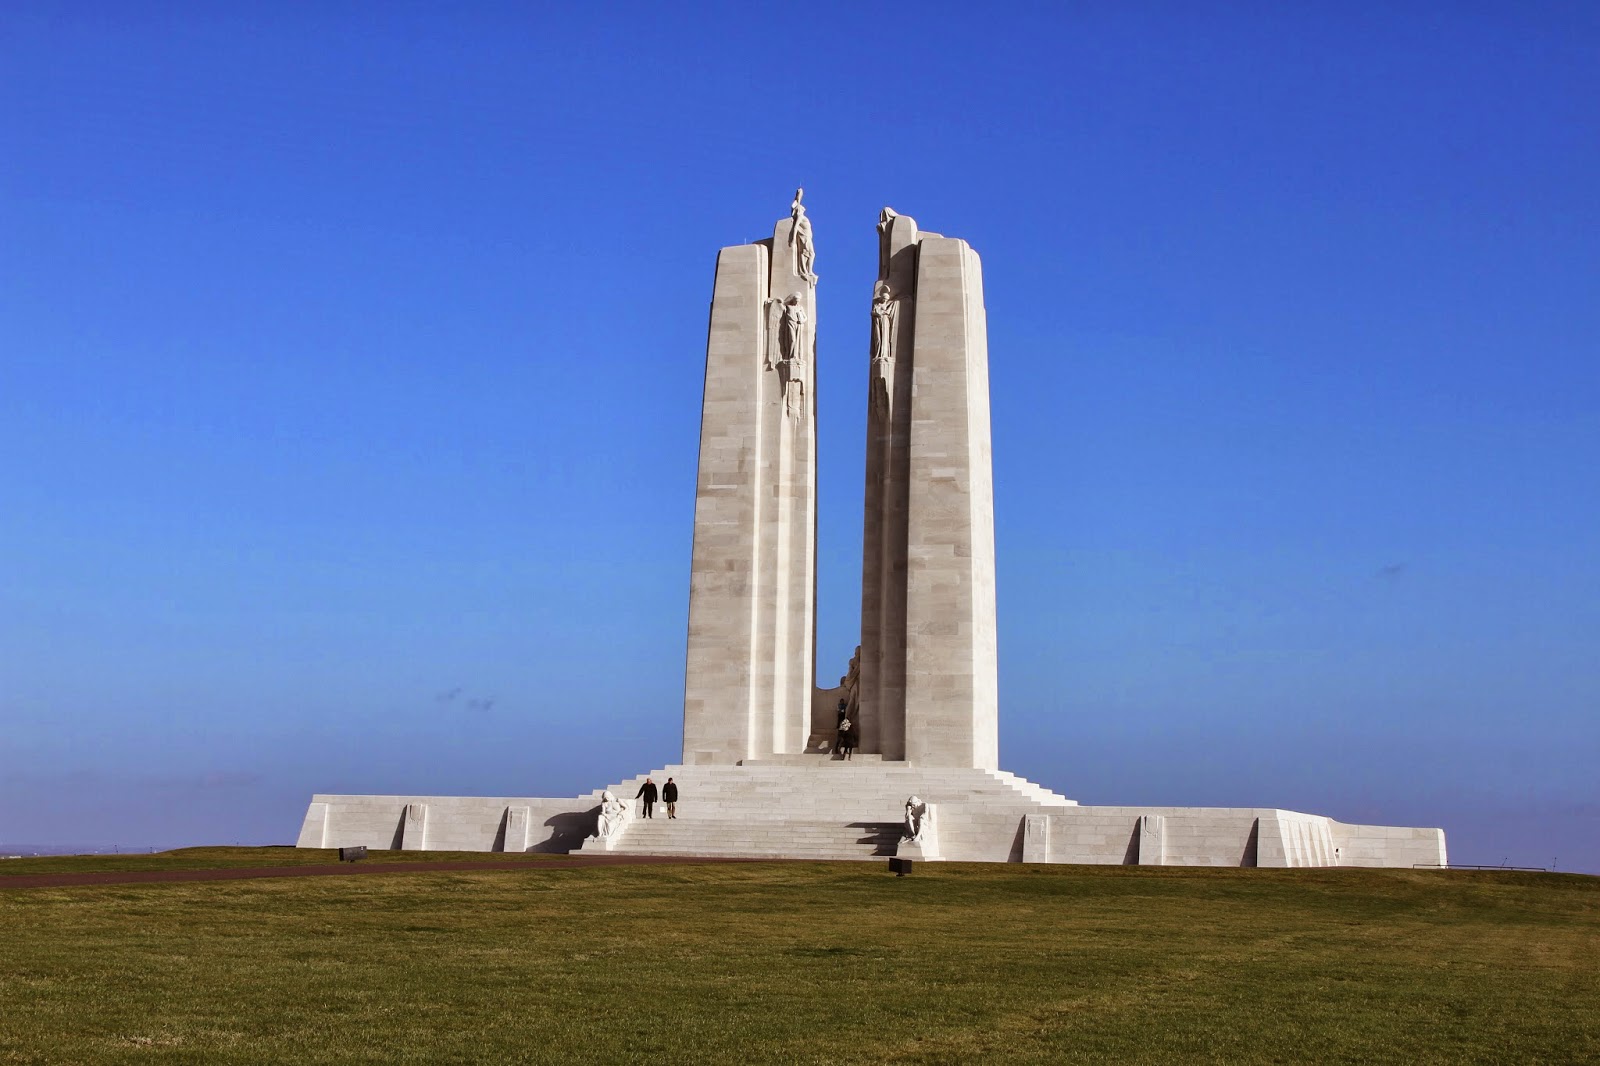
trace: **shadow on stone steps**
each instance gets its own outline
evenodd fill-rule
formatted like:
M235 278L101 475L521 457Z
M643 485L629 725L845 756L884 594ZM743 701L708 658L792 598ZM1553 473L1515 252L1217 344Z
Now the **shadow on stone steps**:
M872 845L874 856L892 856L897 853L898 845L904 834L902 824L898 822L855 822L849 824L851 829L859 829L864 832L857 842L864 845Z

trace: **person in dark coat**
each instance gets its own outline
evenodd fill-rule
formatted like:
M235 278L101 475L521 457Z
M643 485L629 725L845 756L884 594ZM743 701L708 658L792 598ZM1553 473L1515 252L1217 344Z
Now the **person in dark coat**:
M669 819L675 819L675 808L678 797L678 788L673 779L670 777L662 789L661 797L666 806Z
M850 760L856 744L854 725L847 716L841 721L838 732L840 745L845 759Z
M653 818L653 807L658 797L658 788L648 776L636 794L636 798L643 798L643 808L642 817L647 818Z

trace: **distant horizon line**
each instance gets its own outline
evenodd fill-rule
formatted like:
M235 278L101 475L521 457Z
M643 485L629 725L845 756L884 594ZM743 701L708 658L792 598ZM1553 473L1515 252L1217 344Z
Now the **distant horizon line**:
M204 843L131 844L125 843L40 843L30 842L20 843L0 842L0 856L8 856L18 852L34 855L60 855L122 853L152 853L192 847L294 847L293 843L250 843L236 842L232 844Z

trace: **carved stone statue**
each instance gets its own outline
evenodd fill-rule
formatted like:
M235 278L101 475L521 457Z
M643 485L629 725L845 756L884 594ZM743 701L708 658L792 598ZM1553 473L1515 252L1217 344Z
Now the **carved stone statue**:
M872 371L871 401L873 408L881 413L887 410L892 383L899 304L885 281L880 280L875 287L872 309L871 363Z
M766 322L765 369L778 371L788 413L796 414L803 408L808 361L812 353L813 340L802 294L796 291L783 299L768 299L765 304Z
M782 351L782 332L785 302L781 299L773 298L765 301L766 323L765 369L770 370L775 369L784 358Z
M601 795L601 809L598 817L596 835L602 841L610 840L619 833L629 819L630 808L627 802L621 799L609 790L604 790Z
M797 292L789 295L782 303L779 333L780 338L779 351L781 360L805 362L807 353L807 328L808 318L802 300L801 294Z
M898 302L894 297L887 282L879 281L875 286L872 308L873 327L871 352L874 362L881 360L892 360L894 356L894 332L898 311Z
M922 840L927 810L927 804L914 794L905 803L905 840L919 844Z
M797 189L791 208L791 228L788 240L788 244L793 251L795 273L814 284L818 277L813 270L815 253L810 220L807 218L803 204L803 187Z
M879 239L880 258L879 269L879 279L886 279L889 274L890 262L890 233L893 221L899 215L891 208L886 206L881 210L877 228Z
M807 317L800 293L792 293L783 303L779 332L780 340L779 347L781 359L777 366L784 391L788 415L797 415L803 407L807 373L807 359L810 343Z

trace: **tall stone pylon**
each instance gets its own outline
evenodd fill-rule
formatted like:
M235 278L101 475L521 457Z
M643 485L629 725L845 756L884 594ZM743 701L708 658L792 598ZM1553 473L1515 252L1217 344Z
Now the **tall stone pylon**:
M816 272L811 224L798 189L789 216L777 221L772 239L723 248L718 255L708 337L694 533L685 691L683 763L725 763L804 750L810 728L815 659L815 568L816 546L815 379Z
M862 633L858 689L861 750L920 765L998 768L998 709L992 466L986 325L980 259L966 242L918 231L914 220L885 208L878 223L880 246L879 276L872 303L862 590Z

